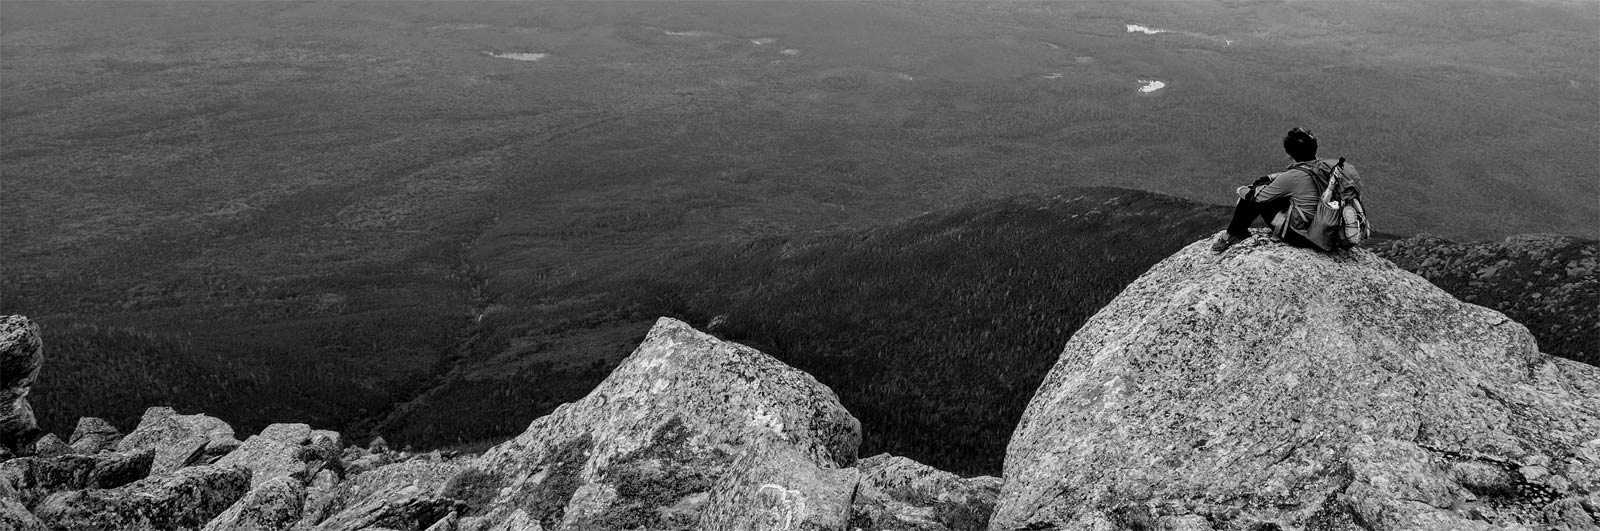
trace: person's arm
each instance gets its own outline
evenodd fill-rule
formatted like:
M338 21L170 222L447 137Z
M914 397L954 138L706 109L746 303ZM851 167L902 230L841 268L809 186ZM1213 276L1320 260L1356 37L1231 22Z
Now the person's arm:
M1253 195L1256 189L1272 181L1272 177L1270 174L1257 179L1248 185L1241 186L1236 189L1236 194L1239 199L1248 201L1253 200Z
M1307 176L1304 172L1297 170L1291 170L1270 175L1270 182L1260 186L1256 186L1253 201L1260 203L1291 196L1296 188L1295 178Z

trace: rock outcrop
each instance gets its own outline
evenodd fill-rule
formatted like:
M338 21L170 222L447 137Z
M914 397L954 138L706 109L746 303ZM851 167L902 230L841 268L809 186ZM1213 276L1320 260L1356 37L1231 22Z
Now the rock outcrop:
M239 447L241 443L235 438L233 428L222 420L201 414L179 415L170 407L150 407L144 414L138 426L117 443L117 449L124 452L154 449L157 456L151 472L155 474L165 474L193 464L206 464Z
M852 503L860 474L855 468L836 468L817 463L814 459L786 445L765 444L753 446L729 467L729 474L711 488L698 523L698 529L725 531L754 531L773 530L824 531L845 529L850 520Z
M103 453L92 455L37 456L14 459L0 463L0 488L11 493L7 496L20 502L26 507L32 508L49 495L60 492L89 489L113 489L146 478L151 468L154 455L152 449L139 452L117 453Z
M317 531L355 531L374 526L405 531L421 531L460 507L459 495L448 484L468 463L461 461L450 461L430 455L417 458L389 465L355 476L333 488L326 499L319 499L309 503L303 520L308 524L314 524Z
M890 531L981 531L987 528L1003 482L1000 478L989 476L964 478L903 457L882 454L860 460L856 466L861 475L853 510L852 525L864 529Z
M274 424L267 427L259 434L250 437L236 449L215 461L220 465L240 465L252 471L251 483L254 487L280 477L291 477L303 486L325 467L338 467L341 451L336 433L323 431L316 432L307 424Z
M306 486L299 481L287 476L277 476L258 485L248 492L244 497L206 524L202 531L288 531L300 522L306 495Z
M1150 269L1078 331L1032 400L1007 450L1004 473L1006 480L989 529L1214 529L1401 530L1594 529L1600 502L1600 369L1539 353L1528 330L1499 313L1459 301L1434 286L1363 249L1329 255L1283 246L1257 236L1217 255L1199 241Z
M117 445L122 439L122 434L115 427L105 420L94 417L82 417L78 422L68 441L73 452L83 454L91 454L116 449Z
M32 408L27 397L43 362L43 348L38 325L25 317L17 315L0 316L0 454L21 455L40 433Z
M637 350L588 396L534 421L523 434L486 452L458 481L465 505L461 529L489 529L513 520L535 522L545 530L664 529L696 529L715 487L726 480L759 490L764 484L794 492L787 470L750 461L752 455L772 455L801 460L819 469L833 470L853 465L861 436L859 422L840 405L834 393L810 376L744 345L722 342L673 319L660 319ZM791 503L816 506L808 491L785 495ZM725 515L724 522L744 521L740 515ZM739 479L729 479L734 471L745 473Z
M158 531L198 529L223 512L247 492L249 484L249 471L241 467L208 465L182 468L170 474L151 477L114 489L94 489L54 494L40 503L33 513L49 528L68 530L93 530L112 529L132 531Z

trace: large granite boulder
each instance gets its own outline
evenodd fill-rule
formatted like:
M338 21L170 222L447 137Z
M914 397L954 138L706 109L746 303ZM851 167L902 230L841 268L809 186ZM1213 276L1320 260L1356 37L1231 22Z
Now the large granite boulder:
M1499 313L1459 301L1427 282L1364 250L1327 254L1283 246L1258 235L1218 255L1199 241L1152 268L1078 330L1039 389L1016 430L1006 455L1002 493L989 529L1234 529L1397 530L1594 529L1600 483L1593 449L1600 444L1600 369L1541 354L1526 329Z
M856 466L861 475L853 507L852 526L867 531L981 531L987 528L1003 482L1000 478L985 476L966 478L903 457L881 454L860 460Z
M834 393L810 376L744 345L722 342L673 319L660 319L637 350L588 396L534 421L520 437L494 447L455 479L446 495L465 503L459 528L473 530L522 526L554 530L661 529L695 529L714 488L734 473L760 464L747 462L737 468L734 461L750 454L793 457L820 469L840 469L854 463L861 435L859 422L840 405ZM773 484L786 477L807 474L759 465L772 473ZM748 484L761 480L745 476L738 480ZM785 450L757 451L771 445Z
M105 420L94 417L81 417L68 441L74 453L91 454L115 449L123 436L115 427Z
M43 349L38 325L25 317L18 315L0 316L0 446L10 455L20 455L41 434L27 397L43 362Z
M48 457L39 456L19 458L0 463L0 484L9 494L4 496L17 500L27 507L34 507L37 503L50 495L58 492L89 489L109 489L119 487L146 478L151 468L154 454L151 449L140 452L116 453L103 453L92 455L71 454Z
M95 489L56 493L41 503L33 512L48 528L61 531L96 530L155 531L177 531L198 529L223 512L247 492L249 484L249 471L241 467L208 465L183 468L169 474L149 478L114 489Z
M152 470L152 474L164 474L192 464L207 464L239 447L241 443L235 438L233 428L222 420L201 414L179 415L170 407L151 407L146 410L138 426L117 443L117 449L124 452L155 449L156 457Z

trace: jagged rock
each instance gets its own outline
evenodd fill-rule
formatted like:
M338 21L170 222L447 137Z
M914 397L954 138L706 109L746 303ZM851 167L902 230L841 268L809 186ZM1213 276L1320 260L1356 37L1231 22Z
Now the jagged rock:
M122 438L122 434L112 425L107 421L94 417L81 417L78 422L76 427L68 442L74 453L91 454L109 450L114 450Z
M287 476L277 476L254 487L242 498L205 525L204 531L286 531L291 529L300 521L307 488L302 482Z
M306 526L312 526L326 517L330 512L329 508L335 498L340 480L337 474L329 470L322 470L316 474L306 489L305 501L303 505L302 520Z
M925 465L904 457L882 454L860 460L855 467L862 473L854 504L853 527L859 527L866 531L979 531L987 529L1003 480L989 476L966 478Z
M1284 529L1445 530L1545 528L1551 503L1569 508L1600 482L1600 471L1578 458L1587 440L1600 433L1600 369L1540 354L1526 329L1497 312L1465 303L1365 250L1326 254L1283 246L1257 236L1216 255L1205 240L1193 244L1151 269L1078 330L1028 407L1007 450L1002 493L989 529L1123 529L1209 522L1203 529ZM1551 475L1534 481L1514 471L1527 466L1547 467ZM1508 474L1467 470L1495 466ZM1463 481L1463 473L1488 479Z
M352 476L368 472L384 466L398 462L404 459L406 454L388 451L376 452L357 446L352 446L344 449L340 456L339 461L346 476ZM382 444L374 444L373 446L379 448L387 448Z
M24 455L23 449L33 442L40 432L27 396L43 362L43 350L38 325L25 317L18 315L0 316L0 443L11 455Z
M183 468L167 475L152 477L118 488L102 490L96 489L57 493L44 500L33 513L51 529L67 531L112 529L132 531L165 531L198 529L242 497L249 488L249 471L241 467L207 465Z
M344 450L342 435L338 432L330 430L313 430L308 445L318 459L327 463L329 468L342 470L341 458Z
M839 468L854 463L861 435L859 422L840 405L834 393L810 376L746 346L723 342L665 317L658 321L639 348L588 396L535 420L523 434L488 451L473 467L461 473L451 494L466 503L462 528L476 530L500 526L513 519L526 518L549 531L569 529L692 529L713 486L733 471L733 460L758 445L786 446L821 468Z
M851 517L852 500L860 474L857 469L820 466L815 459L788 445L751 445L735 463L731 471L711 489L697 528L706 531L763 531L768 530L829 531L846 529Z
M58 492L87 489L107 489L119 487L143 479L149 474L154 454L150 449L140 452L118 453L105 453L90 455L71 454L48 457L37 456L14 459L0 464L0 485L4 485L5 496L19 500L25 506L31 508L48 496Z
M204 464L239 447L241 443L235 438L232 427L222 420L201 414L179 415L171 407L150 407L144 414L138 426L118 443L117 449L124 452L151 449L157 452L152 474L164 474L192 464Z
M383 437L379 436L369 442L367 449L372 453L380 454L392 452L386 440Z
M463 461L417 459L386 466L351 478L338 485L330 499L314 514L308 506L304 521L319 531L352 531L375 527L384 527L407 531L419 531L428 527L458 508L460 504L455 500L439 494L450 479L468 465Z
M21 502L11 497L0 495L0 528L15 531L46 531L44 525L32 514L26 508Z
M330 437L327 432L314 432L307 424L273 424L264 429L260 434L249 437L240 447L218 460L216 464L239 465L252 470L252 488L279 477L292 477L303 485L315 476L329 462L337 463L340 449L336 447L337 433Z
M46 433L33 442L33 455L41 457L50 457L62 455L71 452L71 448L63 441L53 433Z

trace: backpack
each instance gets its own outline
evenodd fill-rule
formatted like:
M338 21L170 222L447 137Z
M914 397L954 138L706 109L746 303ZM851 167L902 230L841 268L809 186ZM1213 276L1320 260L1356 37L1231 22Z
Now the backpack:
M1354 247L1370 237L1371 227L1361 202L1359 177L1354 168L1345 166L1345 159L1341 157L1331 168L1317 161L1298 167L1303 171L1307 172L1322 189L1316 211L1311 220L1306 236L1313 244L1325 251L1330 251Z

